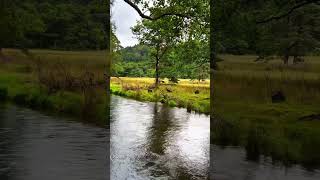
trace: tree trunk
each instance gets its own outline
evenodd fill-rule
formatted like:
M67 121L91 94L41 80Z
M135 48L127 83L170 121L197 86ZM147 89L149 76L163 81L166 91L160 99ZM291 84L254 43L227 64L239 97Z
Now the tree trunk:
M0 61L3 61L1 60L5 61L5 57L2 50L4 49L1 47L0 48Z
M160 61L158 57L156 57L156 62L155 71L156 69L155 76L155 87L158 88L160 80L159 82L159 75L160 77L159 72L159 61Z
M287 54L285 54L283 58L283 61L285 65L288 65L289 63L289 55Z

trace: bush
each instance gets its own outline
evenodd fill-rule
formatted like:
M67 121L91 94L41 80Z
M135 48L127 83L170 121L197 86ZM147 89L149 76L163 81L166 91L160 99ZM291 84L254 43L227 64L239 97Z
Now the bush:
M26 93L20 93L16 94L13 98L13 100L16 104L20 105L22 105L26 104L28 96L28 94Z
M0 101L6 100L7 96L8 96L8 92L7 88L1 87L0 88Z
M177 105L177 103L175 101L171 100L168 102L168 105L171 107L176 107Z

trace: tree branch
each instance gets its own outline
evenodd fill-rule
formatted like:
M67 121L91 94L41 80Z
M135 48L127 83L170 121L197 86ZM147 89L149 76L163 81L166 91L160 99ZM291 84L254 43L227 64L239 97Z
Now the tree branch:
M258 24L262 24L267 23L272 21L281 19L288 16L294 12L294 11L307 5L315 3L315 4L319 5L320 1L320 0L307 0L305 1L304 1L300 3L295 5L288 10L288 11L278 15L269 17L269 18L259 21L255 22Z
M161 15L154 17L144 14L138 6L131 1L129 0L124 0L126 3L136 10L140 16L141 17L145 19L152 20L157 20L167 16L175 16L183 18L192 18L189 15L178 13L169 12L161 14Z

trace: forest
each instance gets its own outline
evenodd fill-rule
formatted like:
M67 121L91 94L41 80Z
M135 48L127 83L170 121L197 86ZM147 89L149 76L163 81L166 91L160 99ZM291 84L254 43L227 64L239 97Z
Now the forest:
M68 1L62 0L26 0L22 2L15 0L1 0L0 22L1 24L0 36L1 40L0 45L1 48L18 48L22 49L29 48L67 50L98 50L105 49L107 44L106 39L107 35L105 29L107 21L106 4L99 0L72 0Z

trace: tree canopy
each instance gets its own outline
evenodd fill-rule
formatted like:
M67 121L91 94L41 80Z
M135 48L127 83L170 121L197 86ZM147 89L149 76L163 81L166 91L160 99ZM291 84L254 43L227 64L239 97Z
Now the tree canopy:
M1 12L0 21L1 28L0 32L1 42L1 47L22 48L44 48L68 50L101 49L106 49L106 37L109 36L105 31L107 14L106 8L108 7L105 1L97 0L71 0L67 1L61 0L27 0L23 1L11 0L2 0L0 6Z

